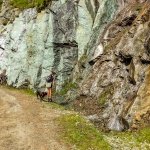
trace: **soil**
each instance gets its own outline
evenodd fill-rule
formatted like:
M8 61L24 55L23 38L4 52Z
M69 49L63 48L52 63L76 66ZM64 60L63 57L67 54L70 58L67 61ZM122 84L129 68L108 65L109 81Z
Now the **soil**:
M71 149L69 145L65 145L61 139L59 133L59 128L55 120L58 117L64 113L67 113L62 110L53 109L44 105L45 104L40 102L33 96L31 96L16 90L9 90L5 88L0 88L0 150L67 150Z

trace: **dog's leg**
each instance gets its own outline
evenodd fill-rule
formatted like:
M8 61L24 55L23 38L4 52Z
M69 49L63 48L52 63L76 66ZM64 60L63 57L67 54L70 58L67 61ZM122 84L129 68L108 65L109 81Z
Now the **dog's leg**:
M39 98L39 92L37 90L36 94L38 100Z
M42 96L40 99L40 102L44 101L43 100Z
M40 102L42 102L43 98L41 94L40 97Z

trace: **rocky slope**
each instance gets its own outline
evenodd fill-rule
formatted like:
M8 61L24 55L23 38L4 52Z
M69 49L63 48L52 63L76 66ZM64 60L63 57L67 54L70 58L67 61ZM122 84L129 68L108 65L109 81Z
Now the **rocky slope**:
M57 85L56 87L59 91L64 83L63 91L66 87L66 91L60 93L67 94L67 99L72 102L76 109L83 112L87 115L92 115L88 117L107 128L117 130L124 130L131 126L136 128L142 124L148 123L150 105L149 98L149 66L150 62L149 55L149 36L148 32L150 27L150 5L149 1L141 0L138 1L130 0L65 0L53 1L43 9L39 11L35 8L26 9L21 11L17 8L12 7L8 1L3 0L0 16L1 20L0 24L1 28L0 33L0 70L7 69L8 80L8 84L18 87L24 86L32 88L45 85L44 78L52 69L56 71L57 75ZM75 89L69 90L73 87L68 85L68 80L77 85ZM142 117L146 120L141 123Z
M86 53L88 59L84 62L84 66L80 64L82 68L78 73L80 79L81 79L78 101L74 102L78 110L83 110L86 106L86 114L95 115L89 117L95 119L102 121L104 126L110 129L119 130L123 130L129 127L129 125L135 128L141 124L142 116L146 115L149 121L150 100L149 102L149 63L150 65L149 56L149 43L150 17L150 2L144 3L135 3L127 5L116 17L116 19L107 26L99 39L99 45L95 52L92 56L88 55L91 53ZM99 113L98 117L94 116ZM146 123L149 125L149 122Z

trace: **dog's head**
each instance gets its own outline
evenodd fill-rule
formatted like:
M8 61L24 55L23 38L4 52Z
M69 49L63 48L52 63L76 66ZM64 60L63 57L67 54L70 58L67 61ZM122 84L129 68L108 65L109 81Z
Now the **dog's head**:
M45 97L47 94L47 92L41 92L41 97Z
M36 90L36 94L40 96L41 97L43 97L47 95L47 92L45 88L39 88Z

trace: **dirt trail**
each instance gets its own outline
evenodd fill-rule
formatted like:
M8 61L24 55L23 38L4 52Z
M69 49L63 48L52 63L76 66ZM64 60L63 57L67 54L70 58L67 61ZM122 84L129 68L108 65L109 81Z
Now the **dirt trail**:
M23 94L17 91L14 91L3 88L0 87L0 150L67 150L71 149L60 140L58 132L58 128L59 128L54 121L55 118L59 117L62 113L66 113L67 112L56 110L46 107L38 101L32 96L28 96L30 95Z

